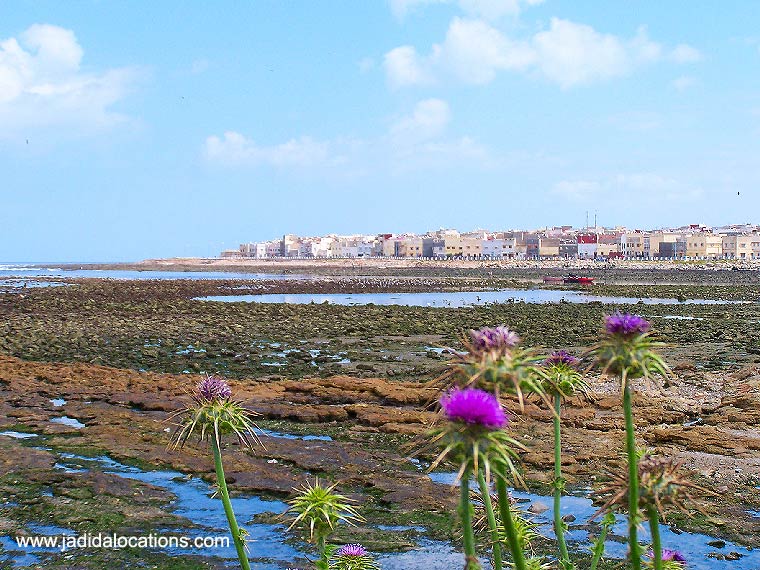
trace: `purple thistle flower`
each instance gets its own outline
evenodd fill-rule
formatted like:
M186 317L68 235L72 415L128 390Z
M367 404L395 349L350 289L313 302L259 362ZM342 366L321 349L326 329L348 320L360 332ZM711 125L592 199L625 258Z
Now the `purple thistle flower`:
M478 330L470 330L471 343L476 352L499 351L508 350L516 345L520 342L520 338L518 334L505 326L499 326L495 327L485 327Z
M231 390L227 382L220 378L212 376L207 376L198 384L196 392L196 398L200 401L206 403L211 403L217 401L227 400L231 395Z
M667 549L662 549L662 561L670 561L685 562L687 561L684 555L680 551Z
M627 313L617 313L605 316L605 326L607 334L626 337L634 335L646 333L650 328L650 322L640 316Z
M564 350L560 350L552 353L543 363L548 366L557 365L566 365L571 367L575 367L579 363L579 359L570 354Z
M478 389L469 388L464 390L454 389L440 399L440 403L449 421L459 421L471 425L479 425L491 430L503 428L507 424L508 419L497 398L491 393Z
M361 557L367 555L367 550L360 544L346 544L341 547L337 552L337 556L356 557Z

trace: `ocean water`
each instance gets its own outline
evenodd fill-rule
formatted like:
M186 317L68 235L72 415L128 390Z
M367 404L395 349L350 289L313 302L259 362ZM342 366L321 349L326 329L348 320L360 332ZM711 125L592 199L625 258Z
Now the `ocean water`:
M133 280L166 279L215 279L286 280L311 279L311 276L299 274L238 273L214 271L149 271L121 270L65 269L61 267L39 268L30 263L0 263L0 284L10 278L18 278L26 280L36 277L104 278L113 279Z

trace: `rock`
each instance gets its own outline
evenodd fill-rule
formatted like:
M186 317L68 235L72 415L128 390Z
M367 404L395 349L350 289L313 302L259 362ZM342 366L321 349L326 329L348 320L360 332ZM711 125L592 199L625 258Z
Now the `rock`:
M536 514L541 514L549 510L549 507L541 501L535 501L527 509L529 513Z
M724 548L726 545L725 541L721 540L714 540L707 542L707 545L716 548Z
M575 521L576 519L576 517L574 515L570 514L566 514L561 517L562 520L567 523L571 523Z

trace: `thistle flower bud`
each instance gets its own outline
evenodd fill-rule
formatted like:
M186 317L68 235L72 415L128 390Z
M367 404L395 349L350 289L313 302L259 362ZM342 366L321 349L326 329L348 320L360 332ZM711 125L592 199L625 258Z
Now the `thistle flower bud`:
M557 366L564 365L570 367L575 367L580 363L579 359L563 350L552 352L552 354L544 361L544 366Z
M520 341L519 335L505 326L501 325L496 327L485 327L478 330L470 330L470 350L476 353L484 353L488 352L503 353L517 345Z

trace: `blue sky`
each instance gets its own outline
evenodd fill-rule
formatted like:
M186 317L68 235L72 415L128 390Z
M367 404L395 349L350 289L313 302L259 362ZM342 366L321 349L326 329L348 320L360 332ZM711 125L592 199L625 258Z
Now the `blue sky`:
M577 2L554 0L377 0L189 2L19 1L0 6L0 261L135 260L152 257L217 255L221 249L294 232L303 235L421 231L440 227L506 229L584 223L587 209L603 224L644 228L698 222L713 224L760 221L760 8L756 2Z

